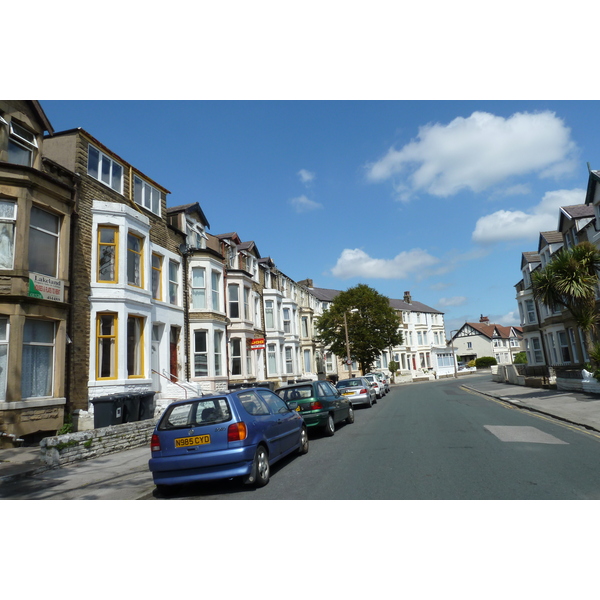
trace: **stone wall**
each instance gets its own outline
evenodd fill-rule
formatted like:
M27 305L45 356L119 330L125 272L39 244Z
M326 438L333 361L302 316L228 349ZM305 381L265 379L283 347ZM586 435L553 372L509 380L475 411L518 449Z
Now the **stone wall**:
M40 442L41 460L49 466L55 467L132 448L150 444L150 439L156 423L155 419L122 424L101 428L45 438Z

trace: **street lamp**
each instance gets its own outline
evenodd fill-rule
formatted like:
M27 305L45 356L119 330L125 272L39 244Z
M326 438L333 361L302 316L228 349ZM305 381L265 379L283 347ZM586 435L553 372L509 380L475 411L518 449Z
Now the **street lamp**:
M352 371L352 361L350 353L349 336L348 332L347 317L347 312L351 312L354 313L359 311L355 308L348 311L344 311L344 325L345 331L346 351L347 355L346 362L348 366L349 370L349 378L353 378Z
M455 333L459 333L457 332L461 330L451 330L450 333L450 343L452 344L451 349L452 347L453 366L454 370L454 378L457 379L457 370L456 363L455 350L454 345L452 339L452 334Z

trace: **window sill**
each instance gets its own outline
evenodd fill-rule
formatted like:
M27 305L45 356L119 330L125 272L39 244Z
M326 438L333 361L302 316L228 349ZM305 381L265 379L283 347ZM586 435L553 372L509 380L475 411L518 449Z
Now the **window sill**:
M45 398L32 398L14 402L0 402L0 410L15 410L47 407L52 406L66 405L66 398L51 398L47 397Z

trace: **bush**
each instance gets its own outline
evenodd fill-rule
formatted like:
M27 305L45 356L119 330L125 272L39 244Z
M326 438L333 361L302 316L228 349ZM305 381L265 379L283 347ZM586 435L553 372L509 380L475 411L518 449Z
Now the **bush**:
M518 353L514 356L514 364L527 364L527 357L526 352L523 351Z
M479 357L481 358L477 358L475 362L475 366L479 369L484 368L488 368L492 366L497 365L497 360L493 357Z

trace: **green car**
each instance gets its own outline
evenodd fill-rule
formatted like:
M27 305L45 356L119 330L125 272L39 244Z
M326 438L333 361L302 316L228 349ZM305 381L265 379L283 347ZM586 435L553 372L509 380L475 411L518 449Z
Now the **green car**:
M354 410L348 398L341 395L339 391L327 381L305 381L281 387L275 391L286 403L297 403L297 410L304 420L307 427L323 428L325 434L329 436L335 435L335 425L343 421L350 424L354 422Z

